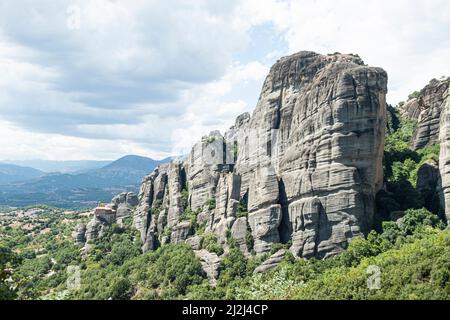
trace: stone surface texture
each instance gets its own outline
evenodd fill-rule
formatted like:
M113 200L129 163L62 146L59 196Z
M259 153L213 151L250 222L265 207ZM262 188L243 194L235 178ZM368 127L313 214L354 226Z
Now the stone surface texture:
M217 254L209 252L205 250L196 250L198 251L194 251L195 255L199 259L202 266L202 268L205 272L209 280L209 282L211 286L216 286L218 277L219 277L219 269L221 260L219 256Z
M413 150L417 150L439 143L440 120L446 92L449 87L449 80L438 80L434 79L420 91L418 97L408 100L400 109L400 115L404 118L417 121L417 127L411 142L411 146Z
M450 219L450 89L448 89L444 96L444 100L440 122L440 151L439 166L441 178L442 191L441 192L441 203L445 210L445 214L448 222Z
M265 273L270 271L274 269L282 262L286 255L286 250L283 249L276 252L276 253L271 256L259 266L254 270L254 273Z
M139 204L139 199L133 192L124 192L114 197L109 204L95 208L92 214L93 216L91 220L86 225L82 224L78 225L73 235L75 244L80 246L84 244L88 245L88 242L94 241L100 238L104 231L105 226L109 226L116 222L121 224L123 218L131 216L135 206Z

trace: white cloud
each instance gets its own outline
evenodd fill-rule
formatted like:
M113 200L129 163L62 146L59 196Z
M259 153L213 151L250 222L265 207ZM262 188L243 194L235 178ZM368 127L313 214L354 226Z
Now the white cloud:
M192 89L222 77L231 63L233 53L246 45L248 38L246 33L228 26L235 9L235 1L218 1L213 4L209 1L172 1L163 3L154 1L126 1L90 0L86 1L24 1L0 3L0 50L0 70L8 76L0 80L0 117L14 124L19 130L92 139L124 140L130 143L146 143L153 151L166 152L171 149L170 142L171 131L178 125L186 110L186 101L182 99ZM79 7L79 28L68 28L68 18L72 19L73 11L66 9ZM93 157L103 157L98 151ZM17 152L18 157L28 157Z
M148 145L120 139L116 139L112 142L104 139L88 139L68 136L61 134L52 134L29 132L4 121L0 121L0 134L1 160L33 159L56 160L89 160L93 159L106 160L112 160L117 158L121 155L132 154L138 154L159 159L167 156L167 153L155 151L151 151Z
M0 142L2 146L0 158L50 158L61 159L92 158L111 159L129 152L160 157L188 152L192 144L209 131L217 129L223 131L233 124L237 114L254 110L262 83L271 63L282 55L304 50L326 53L334 52L357 53L370 65L382 67L389 73L389 101L394 103L404 99L409 93L424 86L432 78L450 74L450 3L446 0L338 0L235 0L211 1L207 0L133 1L118 0L0 1ZM67 28L67 8L73 5L80 7L80 29ZM255 30L265 31L253 38Z
M266 8L276 7L274 18L267 14L262 17L273 22L279 30L283 30L283 36L289 45L289 54L305 49L322 53L338 52L359 54L367 64L384 68L389 74L389 91L388 100L393 103L399 102L414 90L422 88L432 78L450 74L450 23L450 3L445 0L395 0L368 0L364 1L356 0L303 0L286 2L270 1ZM261 8L255 8L255 14L261 16Z
M244 65L238 63L231 65L225 75L221 78L206 85L198 87L194 90L187 92L183 99L187 105L186 113L176 129L175 127L172 134L172 154L178 155L188 153L192 145L204 135L214 130L220 130L222 133L235 123L235 119L239 114L252 111L264 79L270 67L258 62L252 62ZM235 93L238 91L245 91L247 90L258 94L253 94L250 99L243 100L244 96Z

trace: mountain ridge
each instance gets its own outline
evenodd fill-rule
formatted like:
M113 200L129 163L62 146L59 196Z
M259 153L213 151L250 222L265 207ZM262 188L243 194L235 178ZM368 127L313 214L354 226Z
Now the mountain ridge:
M120 192L131 191L137 192L141 181L143 177L152 171L159 165L170 159L156 160L146 157L131 155L127 155L109 163L99 168L80 173L62 173L54 172L40 175L26 181L16 180L4 185L0 186L0 205L11 205L18 206L38 204L46 204L54 206L71 207L91 207L96 205L100 201L106 202L110 200L112 196Z
M107 165L114 160L101 161L103 160L72 160L68 161L50 160L34 159L32 160L4 160L0 161L0 163L29 167L42 171L45 173L79 173L94 169L97 169Z
M46 174L45 173L37 169L31 167L27 167L10 164L4 163L0 163L0 185L8 183L15 182L32 179L40 177Z

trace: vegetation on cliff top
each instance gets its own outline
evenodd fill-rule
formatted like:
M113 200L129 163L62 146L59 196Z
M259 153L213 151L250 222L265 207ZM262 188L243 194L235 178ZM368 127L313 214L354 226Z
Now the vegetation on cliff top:
M381 191L377 196L377 214L380 219L377 226L378 230L381 226L381 221L386 220L391 220L396 212L404 211L411 208L416 209L424 207L436 214L443 216L443 210L440 206L437 192L433 186L426 190L418 190L416 186L419 168L428 160L432 160L439 161L439 145L435 145L416 151L410 149L410 143L417 125L415 121L401 119L396 108L388 107L388 120L384 159L384 176L386 183L386 189Z

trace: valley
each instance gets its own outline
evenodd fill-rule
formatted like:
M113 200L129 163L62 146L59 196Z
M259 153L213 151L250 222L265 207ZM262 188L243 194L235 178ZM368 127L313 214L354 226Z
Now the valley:
M66 164L62 163L42 162L37 161L27 162L46 169L50 165L54 165L54 171L45 172L32 168L0 163L0 206L19 207L38 204L70 209L91 208L102 202L108 202L114 196L125 191L137 192L142 178L160 164L169 161L169 158L159 161L148 158L136 156L126 156L115 161L107 162L90 162L82 161L78 163L70 162ZM1 178L3 174L9 173L8 178ZM60 169L64 172L55 172Z

